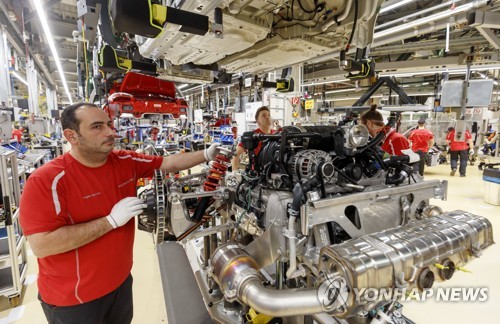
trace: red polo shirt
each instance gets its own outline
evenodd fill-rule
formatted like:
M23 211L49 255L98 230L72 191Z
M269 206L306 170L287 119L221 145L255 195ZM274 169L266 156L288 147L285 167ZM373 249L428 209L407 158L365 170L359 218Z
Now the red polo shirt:
M410 133L409 138L412 144L412 149L414 152L421 151L425 153L428 152L429 148L429 141L433 139L434 137L431 131L428 130L424 128L422 129L418 129L414 130Z
M11 140L12 139L16 139L17 142L21 142L22 135L22 131L18 129L16 129L12 130Z
M27 180L21 199L20 208L20 221L25 235L53 231L61 227L86 222L109 215L114 205L123 198L136 196L136 179L151 176L153 171L161 166L163 157L155 156L148 156L130 151L111 151L105 164L96 168L90 168L83 165L67 153L38 168ZM133 218L127 224L111 231L97 239L74 250L38 259L39 270L38 287L42 300L46 303L58 306L70 306L92 301L109 293L121 285L129 274L131 269L135 228Z
M395 129L391 129L386 135L386 137L381 147L383 151L387 152L391 155L398 155L396 156L406 155L402 151L410 148L409 142L402 134L398 133Z
M450 150L453 151L467 150L469 148L467 143L472 137L470 133L466 129L465 134L465 141L455 141L455 130L453 130L448 133L446 140L450 141Z

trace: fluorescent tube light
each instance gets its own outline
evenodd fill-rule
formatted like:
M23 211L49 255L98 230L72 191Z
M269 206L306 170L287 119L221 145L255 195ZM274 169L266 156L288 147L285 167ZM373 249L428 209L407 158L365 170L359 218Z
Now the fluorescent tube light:
M189 85L187 84L180 84L182 85L178 85L177 88L179 89L183 89L187 87Z
M375 39L401 32L401 31L417 27L426 24L433 23L437 20L449 17L473 9L476 4L475 2L471 2L457 7L453 9L448 9L443 11L420 19L404 24L388 29L375 33L373 37Z
M10 73L20 81L27 86L29 86L28 82L18 74L14 71L10 71Z
M65 78L64 73L54 41L48 23L45 11L42 5L41 0L32 0L41 22L46 37L54 59L60 76L62 82L67 96L69 98L70 104L73 104L72 98Z
M345 92L349 92L353 91L352 92L356 91L356 88L351 88L347 89L342 89L327 91L325 91L325 94L332 94Z
M383 72L379 73L379 77L410 77L420 75L426 75L438 73L461 74L465 74L467 69L459 67L454 68L441 68L435 69L423 70L412 72L411 71L405 72L404 71L398 72ZM494 64L490 65L476 65L471 66L470 71L478 71L495 70L500 69L500 64Z
M485 79L490 80L487 75L484 74L480 72L476 72L481 76L481 78ZM496 81L494 80L493 80L493 84L496 85L500 84Z
M449 52L450 32L450 23L448 22L446 26L446 37L445 48L445 52Z
M304 87L318 85L326 84L335 83L349 82L351 80L347 79L340 79L338 80L320 81L316 82L306 83L301 85L301 87Z

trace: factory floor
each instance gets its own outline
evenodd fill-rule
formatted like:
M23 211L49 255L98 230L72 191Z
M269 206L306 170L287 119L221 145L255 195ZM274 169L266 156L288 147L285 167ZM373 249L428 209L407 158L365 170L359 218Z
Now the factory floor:
M464 288L468 287L487 288L488 300L483 302L437 301L431 298L424 302L414 300L404 303L403 315L418 323L443 322L456 324L467 323L500 323L498 308L500 304L500 280L498 274L500 267L500 245L496 244L488 248L480 259L474 260L466 267L471 273L459 272L455 274L451 280L445 283L438 283L433 287L451 287ZM167 322L158 264L156 255L151 236L147 233L138 231L136 237L134 266L132 271L134 279L134 316L133 323L149 323L154 324ZM489 205L483 201L483 188L482 171L478 170L476 161L476 165L467 167L467 177L450 177L450 165L440 165L426 168L425 179L437 179L448 180L448 201L432 200L431 204L440 206L444 211L463 210L486 217L492 222L496 242L500 242L500 206ZM42 309L37 299L37 287L36 283L37 265L36 259L31 252L28 261L28 274L20 305L14 308L10 307L7 298L0 296L0 324L9 323L46 323Z

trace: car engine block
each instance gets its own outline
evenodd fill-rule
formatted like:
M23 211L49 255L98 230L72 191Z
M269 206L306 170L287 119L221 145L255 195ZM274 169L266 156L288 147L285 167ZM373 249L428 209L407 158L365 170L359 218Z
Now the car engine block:
M258 319L264 323L279 321L298 323L313 319L318 322L361 323L389 323L397 311L398 316L393 323L413 323L402 315L397 296L373 302L355 298L354 290L373 289L430 289L436 281L450 280L453 274L493 243L492 225L486 218L463 211L445 212L429 203L430 199L446 199L447 182L438 180L424 181L412 167L417 162L412 154L385 158L379 148L383 135L370 139L364 125L342 126L285 127L281 133L271 135L244 133L240 142L248 150L250 162L244 172L226 172L232 152L230 148L222 149L215 162L201 172L183 177L166 177L158 170L150 186L140 194L148 206L139 219L139 228L153 233L161 260L167 259L168 247L180 244L197 256L189 260L193 269L179 268L163 272L162 276L169 282L175 281L174 272L196 272L190 285L186 284L207 308L203 310L211 321L223 323L243 323ZM168 317L179 319L174 312L186 311L183 298L166 298ZM263 145L258 157L253 152L260 140ZM164 284L165 296L169 295L170 284Z

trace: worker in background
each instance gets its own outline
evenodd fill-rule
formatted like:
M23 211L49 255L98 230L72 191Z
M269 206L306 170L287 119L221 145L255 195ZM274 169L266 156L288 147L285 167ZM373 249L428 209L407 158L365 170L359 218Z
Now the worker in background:
M420 118L418 121L418 128L411 132L408 138L411 144L412 150L420 156L419 167L419 174L424 177L424 172L426 161L427 163L429 149L434 145L434 137L433 133L429 130L425 128L425 118Z
M20 126L16 124L16 125L13 126L13 129L11 135L11 139L15 139L18 143L21 143L23 133L21 129L20 131Z
M370 110L364 112L360 117L361 123L367 127L371 137L376 137L378 133L383 132L385 133L385 138L382 144L381 149L390 155L398 155L396 156L407 155L401 151L410 149L410 144L408 140L401 134L396 131L396 129L389 126L385 126L384 119L381 113L377 109L377 105L372 105Z
M495 156L496 152L496 143L498 136L497 132L491 129L491 132L487 138L486 138L483 150L484 153L488 153L488 150L492 156Z
M272 134L276 132L272 127L272 122L271 117L270 110L267 106L263 106L259 108L258 107L255 117L256 122L259 127L253 133ZM243 145L241 141L237 147L236 152L232 160L232 170L235 171L239 168L241 154L244 153L245 149L244 150ZM262 142L259 142L257 147L254 151L256 157L259 153L262 147Z
M468 159L468 155L474 153L473 146L472 137L469 131L467 129L465 132L463 141L457 141L455 138L455 129L452 127L450 127L446 139L446 143L449 148L451 168L450 176L454 176L457 170L458 159L460 156L460 165L459 169L460 177L466 177L466 170ZM461 138L460 134L458 134L457 138Z
M238 135L238 126L236 122L237 121L233 121L231 122L232 128L231 126L231 131L233 135L233 139L236 140Z
M95 104L80 103L65 107L61 119L64 136L71 146L71 151L45 164L32 173L25 185L20 204L20 223L34 254L38 259L38 280L39 298L48 323L130 323L133 316L132 281L131 273L135 227L134 217L142 212L144 202L136 197L136 184L138 179L152 176L155 169L176 172L213 159L218 150L215 144L204 150L191 153L171 155L167 157L142 155L131 151L113 150L115 133L108 115Z
M160 133L160 129L157 121L152 121L152 125L149 131L149 135L150 135L153 142L156 143L158 140L158 134Z

